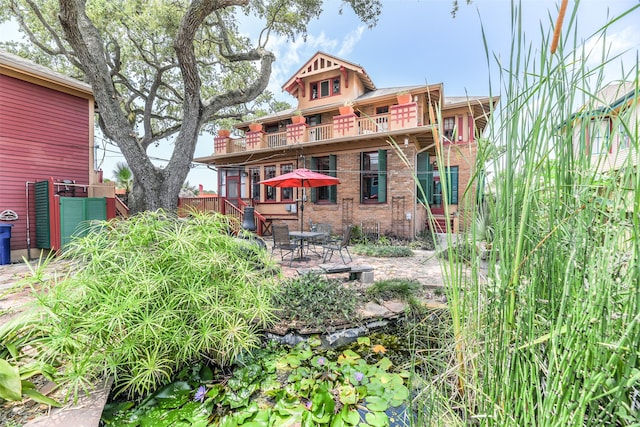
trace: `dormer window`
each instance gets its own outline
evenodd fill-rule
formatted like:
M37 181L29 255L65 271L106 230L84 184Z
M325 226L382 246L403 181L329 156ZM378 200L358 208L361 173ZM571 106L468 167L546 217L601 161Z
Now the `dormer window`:
M310 85L310 95L312 100L323 98L340 94L340 88L341 84L340 77L334 77L334 78L312 83Z

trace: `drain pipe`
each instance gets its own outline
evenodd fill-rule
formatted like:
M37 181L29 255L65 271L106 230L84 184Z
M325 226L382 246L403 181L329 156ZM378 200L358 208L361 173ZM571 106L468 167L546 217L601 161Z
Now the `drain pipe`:
M26 201L26 234L27 254L27 258L29 262L31 259L31 250L30 227L30 223L29 216L30 218L29 205L29 184L35 184L32 182L26 181L25 185Z

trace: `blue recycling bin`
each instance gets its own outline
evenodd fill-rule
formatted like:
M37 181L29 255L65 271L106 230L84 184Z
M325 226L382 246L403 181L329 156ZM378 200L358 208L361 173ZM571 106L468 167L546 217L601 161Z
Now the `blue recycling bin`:
M0 265L4 265L11 264L11 252L10 248L11 228L13 224L0 223Z

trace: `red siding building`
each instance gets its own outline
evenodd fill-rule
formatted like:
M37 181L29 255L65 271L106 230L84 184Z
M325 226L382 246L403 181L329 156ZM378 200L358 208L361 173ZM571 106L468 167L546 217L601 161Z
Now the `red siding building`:
M93 146L94 142L94 99L89 85L55 72L19 57L0 51L0 220L14 216L11 239L12 261L17 261L38 247L34 244L36 223L34 204L34 182L49 181L52 210L59 204L53 202L56 195L80 197L105 197L100 189L98 173L94 172ZM39 245L47 249L59 249L59 218L56 226L55 214L50 219L51 245Z

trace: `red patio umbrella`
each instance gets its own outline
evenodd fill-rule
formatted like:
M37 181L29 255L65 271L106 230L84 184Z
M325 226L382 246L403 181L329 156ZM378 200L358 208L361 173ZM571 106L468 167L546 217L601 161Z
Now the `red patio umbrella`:
M292 187L297 188L308 187L306 188L336 185L341 182L338 178L315 172L304 168L300 168L288 173L277 176L276 177L260 181L260 184L263 184L275 187ZM301 232L304 222L304 198L303 198L300 206L301 214Z

